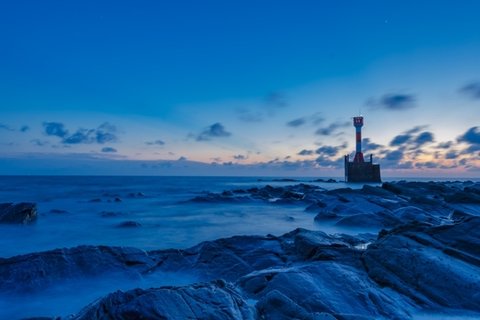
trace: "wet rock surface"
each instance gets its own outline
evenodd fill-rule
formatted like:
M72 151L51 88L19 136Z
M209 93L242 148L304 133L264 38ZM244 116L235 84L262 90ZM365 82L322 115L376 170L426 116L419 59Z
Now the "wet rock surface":
M27 224L33 222L37 217L37 211L36 204L32 203L28 203L19 203L15 204L11 203L0 203L0 223L13 224Z
M125 292L115 292L88 306L72 319L79 320L114 319L180 319L245 320L256 319L256 309L247 304L233 286L220 280L209 283L196 284L186 287L171 287L153 288L145 290L137 289Z
M332 234L298 228L281 236L238 236L200 243L192 248L146 251L122 247L86 246L29 254L0 260L0 293L25 292L39 292L59 282L111 274L127 278L144 278L174 273L193 276L196 283L183 286L163 286L114 292L89 305L71 317L77 319L186 319L191 318L220 319L408 319L425 310L456 310L480 313L480 218L464 204L475 205L479 184L468 182L434 183L425 182L399 182L354 189L347 188L327 191L318 187L302 184L286 187L266 187L203 194L191 201L206 203L245 201L263 201L275 204L302 205L317 221L368 230L373 226L376 232L360 232L355 235Z

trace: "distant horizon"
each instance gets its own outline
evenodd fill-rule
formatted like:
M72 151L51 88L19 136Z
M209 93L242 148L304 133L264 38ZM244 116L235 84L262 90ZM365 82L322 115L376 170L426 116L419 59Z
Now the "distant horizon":
M261 180L266 179L264 182L290 182L288 181L272 181L268 179L280 180L285 179L290 179L299 181L312 179L312 181L305 181L308 182L315 182L316 179L333 179L337 182L345 182L341 176L261 176L244 176L246 175L239 176L232 175L228 176L218 175L219 176L211 175L131 175L127 174L121 175L103 175L99 174L89 175L79 175L59 174L55 175L39 174L25 174L21 175L13 174L0 174L0 177L43 177L47 178L52 177L52 178L59 177L76 177L80 178L97 177L113 178L118 177L158 178L233 178L242 178L249 179L253 178ZM405 180L408 181L420 181L418 182L433 181L438 182L443 181L447 182L462 181L480 181L480 177L418 177L412 176L404 177L386 176L382 178L382 182L397 181ZM355 185L362 184L380 184L373 182L351 182L347 184Z

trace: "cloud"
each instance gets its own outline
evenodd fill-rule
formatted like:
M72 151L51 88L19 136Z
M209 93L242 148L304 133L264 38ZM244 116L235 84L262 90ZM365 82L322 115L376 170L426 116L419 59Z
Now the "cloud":
M480 81L478 82L472 82L464 86L459 90L460 92L461 93L472 99L476 99L474 100L480 99Z
M107 122L105 122L98 127L95 133L95 139L97 143L102 144L109 142L116 142L117 140L116 132L117 130L115 126Z
M426 125L420 125L416 126L404 132L407 134L413 134L418 133L423 130L424 130L429 127Z
M48 145L49 143L50 142L38 139L32 139L34 140L29 141L33 144L37 146L41 146L42 147Z
M244 160L248 159L248 156L243 155L239 154L238 155L234 155L233 158L236 160Z
M458 155L457 154L455 151L450 151L446 153L445 158L448 159L456 159Z
M53 122L43 122L44 133L49 136L54 136L58 137L63 138L68 135L68 131L65 127L63 123Z
M95 129L88 129L80 128L71 135L63 123L55 122L43 122L44 133L48 136L53 136L58 137L62 139L61 143L69 145L74 144L90 144L94 143L103 144L111 142L116 142L118 139L116 133L117 130L115 126L107 122L103 123Z
M378 150L384 148L384 146L376 143L370 142L372 141L368 138L364 138L363 140L362 138L362 146L363 152L369 152Z
M4 124L1 124L0 122L0 129L10 131L14 131L14 129L13 129L8 126Z
M288 122L287 121L287 126L292 127L298 127L304 125L306 123L306 119L304 118L299 118L292 120Z
M74 133L66 137L65 136L61 143L68 144L86 144L93 143L93 138L94 130L80 129L79 129Z
M425 145L425 144L430 143L434 141L434 137L433 133L426 131L421 133L415 138L415 140L414 141L417 147L419 147Z
M395 150L391 151L388 151L385 156L384 159L388 161L393 161L397 162L401 160L403 158L403 154L404 154L402 150Z
M457 139L460 142L464 142L470 144L480 144L480 127L476 126L477 127L472 127L470 128L462 135Z
M308 116L297 118L290 121L286 123L287 126L295 128L298 127L302 126L310 122L310 123L314 125L318 125L324 121L325 120L321 115L320 113L315 113L315 114Z
M265 98L265 102L267 106L267 107L274 108L283 108L287 106L288 106L288 104L285 95L279 92L270 92Z
M337 155L340 149L342 149L343 146L322 146L315 150L315 152L316 154L328 156L332 157L333 156Z
M449 149L453 144L453 142L452 141L448 141L446 142L442 142L437 145L437 148L440 149Z
M117 151L117 149L110 147L105 147L101 149L101 152L106 153L116 153Z
M149 141L144 143L147 145L156 145L161 146L165 145L165 142L162 140L156 140L154 141Z
M416 96L409 94L386 94L379 98L372 98L368 100L366 104L370 106L373 109L381 109L397 111L405 110L413 108L416 106Z
M315 151L311 150L304 149L302 150L301 151L297 153L297 155L304 156L309 156L314 154L314 152Z
M338 122L331 123L329 126L322 128L317 129L315 133L318 135L327 136L331 135L339 129L343 128L348 127L352 124L351 123L347 121L348 122L344 122L336 121Z
M196 139L198 141L207 141L212 139L213 138L219 138L232 136L230 132L226 131L225 127L220 123L218 123L218 122L213 124L207 128L198 135Z
M17 130L5 124L1 123L0 124L0 130L13 131L17 131ZM22 132L26 132L31 129L30 128L30 127L26 125L19 127L18 131Z
M257 111L253 111L246 109L242 108L238 108L237 111L239 120L246 122L261 122L264 120L264 116L262 112Z
M390 146L399 146L404 144L412 139L412 135L408 134L400 134L402 135L398 135L393 138L390 143Z
M426 131L418 133L427 126L416 126L396 136L391 140L389 145L392 147L398 147L402 146L407 147L414 149L424 145L428 143L434 142L434 136L432 132Z
M319 155L315 160L316 163L322 167L339 168L343 168L344 163L342 162L344 161L343 157L338 158L333 160L323 155Z

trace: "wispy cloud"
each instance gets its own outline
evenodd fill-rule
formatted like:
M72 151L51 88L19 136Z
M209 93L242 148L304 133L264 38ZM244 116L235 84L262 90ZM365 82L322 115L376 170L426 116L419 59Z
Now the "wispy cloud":
M378 98L371 98L365 103L373 109L383 109L387 110L398 111L410 109L416 107L416 100L417 100L415 96L411 94L402 94L397 93L393 94L386 94Z
M240 154L236 155L235 155L232 157L236 160L239 160L240 161L248 159L248 156Z
M165 142L163 140L157 139L159 140L149 141L145 142L146 145L152 146L154 145L161 146L165 145Z
M283 108L289 105L288 104L286 97L283 93L279 92L270 92L265 98L265 102L268 108Z
M116 149L112 147L105 147L101 149L101 152L106 153L117 153L117 149Z
M317 129L315 133L318 135L325 136L329 136L336 132L340 129L348 127L352 124L351 123L347 121L346 122L338 121L333 123L332 123L326 127L321 128Z
M314 154L315 152L314 150L310 150L305 149L301 150L301 151L297 153L297 155L304 156L310 156Z
M288 122L287 121L287 126L292 127L299 127L305 124L306 123L306 119L304 118L299 118L292 120Z
M258 111L254 111L247 109L243 108L239 108L236 110L238 114L238 119L245 122L262 122L264 119L264 115L262 112Z
M286 123L287 126L295 128L302 126L308 123L310 123L314 125L318 125L321 123L325 120L320 114L321 113L315 113L315 114L294 119Z
M331 146L325 145L327 146L322 146L316 149L315 152L317 154L331 157L336 156L339 152L341 150L345 149L347 146L346 142L345 144L338 146Z
M102 144L116 142L118 139L116 134L117 130L115 126L107 122L104 123L94 129L88 129L80 128L72 133L67 129L63 123L57 122L43 122L44 135L62 138L61 143L70 145L81 144L91 144L95 143Z
M472 99L476 99L474 100L480 99L480 81L476 81L478 82L472 82L466 85L459 89L459 92Z

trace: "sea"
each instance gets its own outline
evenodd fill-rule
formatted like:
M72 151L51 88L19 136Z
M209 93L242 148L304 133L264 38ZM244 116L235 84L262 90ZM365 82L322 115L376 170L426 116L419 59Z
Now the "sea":
M8 257L16 255L53 249L81 245L130 246L146 250L176 248L187 248L204 241L236 235L264 235L269 234L280 235L299 227L311 229L318 229L314 222L312 213L306 213L303 206L280 206L262 202L248 203L199 203L189 201L194 197L210 192L220 192L224 190L243 189L268 185L283 186L303 182L330 189L348 186L342 182L313 182L312 178L285 179L279 178L245 177L151 177L129 176L2 176L0 180L0 202L33 202L37 204L38 218L34 223L27 225L0 225L0 257ZM137 226L121 227L127 222L134 222Z
M350 187L361 188L364 184L347 184L340 179L335 182L326 182L329 178L300 177L296 178L268 177L223 177L105 176L0 176L0 202L33 202L37 204L38 218L34 223L26 225L0 225L0 257L5 257L60 248L87 245L129 246L147 250L190 247L204 241L237 235L280 235L300 227L315 230L323 230L330 233L343 230L328 229L314 222L315 213L305 212L305 205L276 205L262 202L236 203L206 203L190 202L192 198L206 193L266 186L283 186L301 183L307 183L327 189Z
M0 259L18 255L55 249L86 245L128 246L148 250L191 247L201 242L236 235L280 235L298 228L324 231L328 233L349 232L313 222L316 213L305 211L305 204L281 205L261 201L240 203L202 203L189 201L195 197L210 192L267 186L283 186L301 183L307 183L327 189L345 188L361 188L364 184L347 184L338 179L334 182L321 181L311 177L287 178L275 177L163 177L118 176L0 176L0 202L33 202L37 204L38 217L34 223L23 225L0 225ZM183 274L163 274L152 278L126 279L117 276L72 280L35 293L14 295L0 295L0 319L13 319L38 316L66 316L76 312L89 303L113 291L167 285L185 285L197 281L192 276Z

